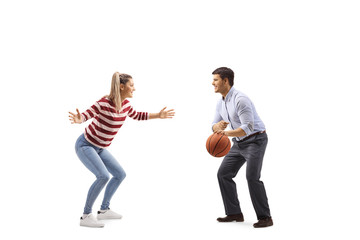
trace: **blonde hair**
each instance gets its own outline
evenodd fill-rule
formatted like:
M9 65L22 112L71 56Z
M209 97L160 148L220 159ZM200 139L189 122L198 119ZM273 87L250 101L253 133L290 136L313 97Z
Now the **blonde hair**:
M126 74L120 74L119 72L115 72L112 77L111 87L110 94L107 96L112 102L115 106L115 107L118 112L122 107L121 96L120 88L120 84L125 84L130 80L128 79L133 78L130 75Z

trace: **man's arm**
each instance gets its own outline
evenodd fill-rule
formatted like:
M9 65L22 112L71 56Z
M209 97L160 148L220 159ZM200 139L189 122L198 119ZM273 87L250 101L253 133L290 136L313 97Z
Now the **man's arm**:
M247 135L245 131L241 128L238 128L234 130L223 131L225 130L221 130L213 131L217 133L223 134L230 137L242 137Z
M224 129L220 129L216 132L232 137L241 137L250 135L253 132L254 128L254 121L251 103L247 98L241 98L240 100L239 98L236 108L237 113L241 123L242 123L240 127L234 130L224 131Z
M223 120L220 114L220 103L218 103L216 107L216 109L214 119L212 124L212 128L213 132L214 132L218 131L223 130L227 127L228 123Z

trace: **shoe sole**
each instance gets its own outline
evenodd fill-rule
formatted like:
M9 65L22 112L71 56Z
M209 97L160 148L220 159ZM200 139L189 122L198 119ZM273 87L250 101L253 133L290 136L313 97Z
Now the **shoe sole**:
M122 219L122 217L97 217L97 220L111 220L118 219Z
M268 224L270 225L262 226L252 226L255 228L261 228L270 227L274 225L272 224Z
M236 220L228 221L216 220L219 222L244 222L244 220Z
M81 221L80 226L82 227L97 228L102 228L106 225L105 224L99 225L91 225L83 224Z
M104 226L105 225L101 226L94 226L82 225L80 224L81 227L85 227L94 228L103 228Z

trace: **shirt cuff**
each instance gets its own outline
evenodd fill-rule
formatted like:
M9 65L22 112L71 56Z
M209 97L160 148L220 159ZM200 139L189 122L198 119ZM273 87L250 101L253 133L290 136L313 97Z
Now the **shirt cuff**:
M246 136L250 135L253 131L254 130L253 125L252 123L246 123L248 124L243 124L239 127L242 129L243 129L246 134Z
M84 114L82 112L81 116L82 122L83 124L86 120L86 118Z

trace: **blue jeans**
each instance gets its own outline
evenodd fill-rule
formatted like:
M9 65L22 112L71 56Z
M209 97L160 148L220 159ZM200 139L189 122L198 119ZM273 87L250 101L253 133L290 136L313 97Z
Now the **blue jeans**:
M92 208L95 201L101 191L105 186L108 181L109 181L106 188L103 201L101 206L101 210L105 210L109 208L110 201L115 192L125 177L126 175L123 169L114 157L110 153L108 150L94 146L86 140L83 133L77 140L75 145L75 149L78 156L83 164L96 176L96 180L91 186L88 192L87 198L84 210L84 214L88 214L92 212ZM109 173L113 176L109 182L110 178Z

